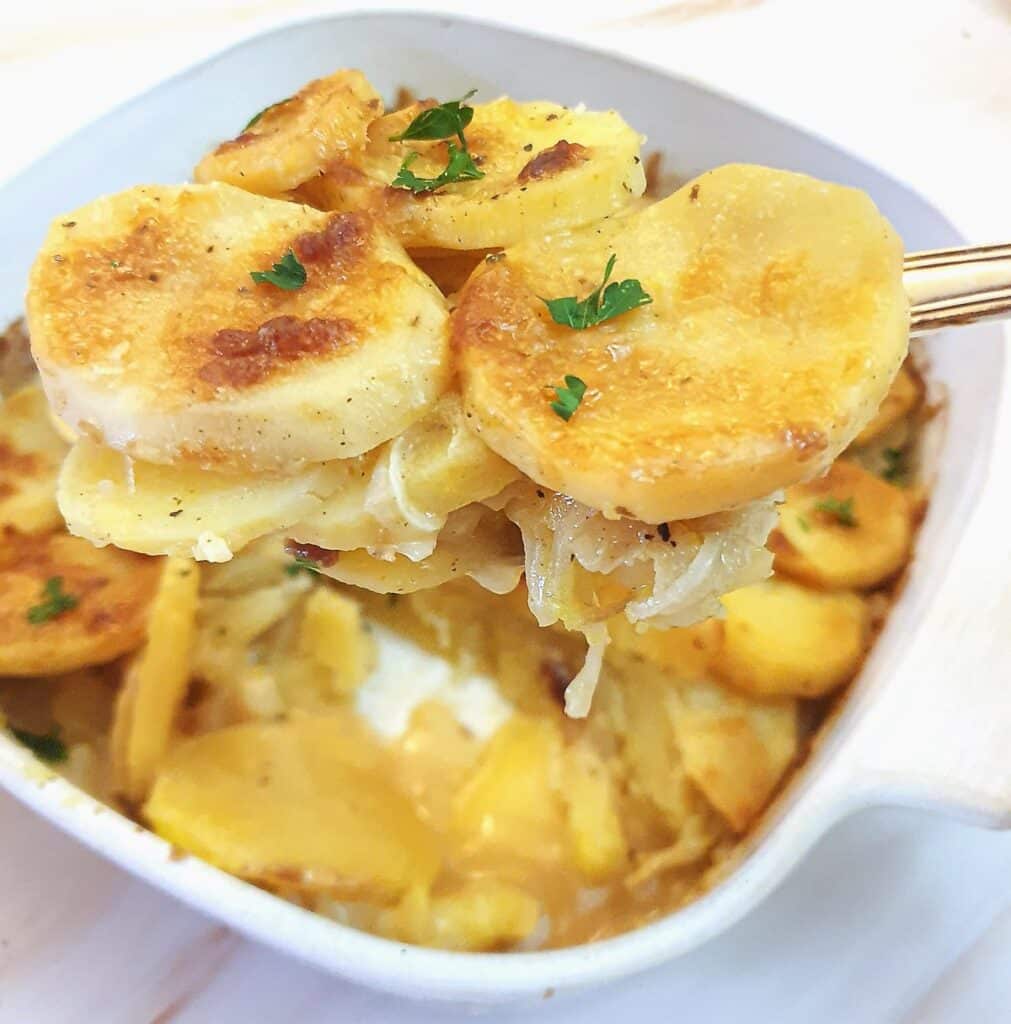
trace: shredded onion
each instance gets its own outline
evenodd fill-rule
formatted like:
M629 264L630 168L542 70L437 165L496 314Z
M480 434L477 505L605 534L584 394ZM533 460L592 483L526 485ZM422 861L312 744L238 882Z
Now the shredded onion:
M721 613L720 596L769 576L773 557L763 545L776 520L775 497L753 502L744 508L703 519L654 526L630 519L611 519L565 495L547 492L525 482L513 485L496 502L522 531L525 553L525 566L529 606L541 627L559 622L586 635L589 645L585 664L566 690L566 712L575 718L586 715L599 675L608 639L605 619L622 611L630 622L661 629L689 625ZM620 597L600 599L603 576L622 585Z

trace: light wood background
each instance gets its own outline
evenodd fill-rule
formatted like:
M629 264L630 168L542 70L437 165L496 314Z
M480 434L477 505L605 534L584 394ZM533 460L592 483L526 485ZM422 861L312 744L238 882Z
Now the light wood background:
M705 81L832 138L920 189L978 241L1011 239L1011 2L1007 0L683 0L662 5L648 0L582 0L577 4L523 0L495 6L457 0L436 8L501 18L617 50ZM593 996L551 1001L536 1016L550 1023L612 1021L619 1014L646 1024L667 1020L946 1024L1011 1021L1011 835L979 832L910 812L876 811L862 814L833 831L769 902L726 935L681 961ZM445 1009L401 1003L345 984L241 938L119 871L0 794L0 1024L203 1024L207 1022L434 1022L448 1019ZM0 0L0 93L5 99L0 181L102 110L229 41L292 16L353 6L320 2L175 0L170 4L123 0L41 0L19 4ZM532 1012L507 1009L483 1016L494 1023L531 1018ZM383 2L383 8L423 6Z

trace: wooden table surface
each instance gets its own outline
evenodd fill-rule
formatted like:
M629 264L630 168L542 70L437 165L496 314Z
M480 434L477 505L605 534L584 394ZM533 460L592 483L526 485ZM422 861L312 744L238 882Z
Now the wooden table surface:
M617 1013L643 1020L822 1022L972 1022L1011 1021L1011 834L984 833L909 811L873 811L839 825L764 906L724 936L670 966L591 996L546 1002L537 1016L546 1022L612 1021ZM645 0L580 0L579 6L518 0L487 14L617 50L692 76L817 130L919 188L978 241L1011 239L1011 204L1005 199L1011 158L1011 7L1009 0L683 0L662 4ZM206 1022L435 1022L448 1017L444 1008L401 1003L341 982L240 937L113 867L0 794L0 1024L202 1024ZM359 5L191 0L155 5L133 0L38 0L30 4L0 4L0 83L7 134L0 150L0 181L113 103L238 37L293 16ZM495 1023L533 1017L530 1010L504 1009L484 1016ZM479 16L483 5L457 0L436 7Z

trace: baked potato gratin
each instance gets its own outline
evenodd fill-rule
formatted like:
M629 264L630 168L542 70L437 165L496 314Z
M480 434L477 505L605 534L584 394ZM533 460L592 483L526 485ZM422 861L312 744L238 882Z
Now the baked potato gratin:
M537 949L583 942L629 929L687 902L712 882L806 751L833 698L855 674L886 614L925 500L917 483L918 431L926 416L922 379L909 358L901 241L862 192L751 164L714 168L664 197L647 195L640 136L619 115L539 102L402 101L390 112L360 71L340 71L273 105L199 162L191 185L141 185L60 216L52 226L30 274L26 325L12 325L0 346L0 706L13 736L180 849L323 914L396 940L462 950Z

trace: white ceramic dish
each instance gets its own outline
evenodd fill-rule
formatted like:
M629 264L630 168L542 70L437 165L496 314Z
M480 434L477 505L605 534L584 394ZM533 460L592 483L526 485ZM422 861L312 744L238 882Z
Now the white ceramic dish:
M807 766L753 837L738 870L705 898L649 927L590 946L544 953L493 955L452 954L403 946L345 928L274 898L192 858L172 859L168 845L41 768L24 749L0 734L0 784L55 823L130 870L246 933L348 978L401 994L473 1002L491 1002L596 984L645 969L698 945L736 920L773 888L832 822L857 807L884 802L930 803L992 826L1011 823L1011 704L1001 693L1011 661L1003 631L1011 618L1002 567L1008 549L1006 516L988 479L1010 453L1006 436L1011 400L1000 329L990 326L930 343L931 370L950 395L939 477L907 587L847 704ZM387 96L403 83L437 96L454 96L478 86L484 98L500 93L620 109L685 174L734 159L797 169L866 189L895 224L910 250L958 243L961 237L939 212L911 191L829 144L719 95L659 71L550 40L452 17L388 14L333 16L285 27L248 40L147 92L82 130L0 190L6 261L0 269L0 317L19 315L28 266L50 218L101 193L144 181L183 181L207 145L230 135L256 110L338 66L360 66Z

